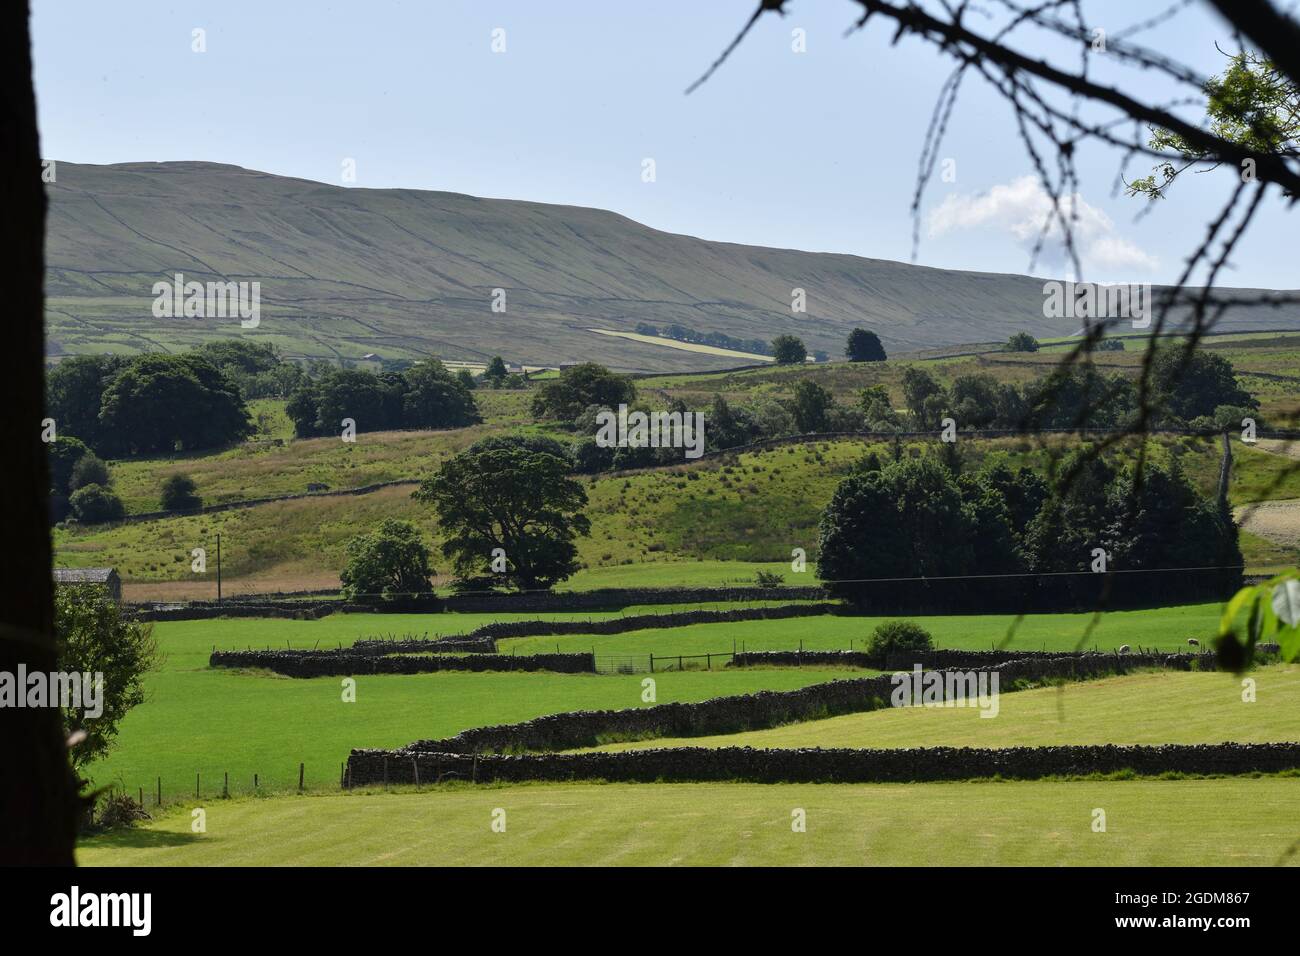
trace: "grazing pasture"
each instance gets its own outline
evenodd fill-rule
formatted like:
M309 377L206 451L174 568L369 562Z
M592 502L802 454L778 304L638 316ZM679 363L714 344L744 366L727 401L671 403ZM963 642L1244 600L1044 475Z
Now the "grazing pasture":
M1105 744L1109 745L1286 742L1300 740L1300 665L1271 665L1252 672L1258 698L1252 703L1243 702L1241 680L1232 674L1213 672L1150 672L1007 693L1000 694L996 717L983 717L977 707L894 708L840 716L736 734L676 739L666 738L602 746L598 750L625 750L651 747L700 746L774 748L824 747L828 748L997 747Z
M1290 808L1300 799L1300 778L1279 776L1258 778L980 782L890 785L614 784L540 784L470 789L461 784L386 793L360 791L323 796L187 801L142 827L84 839L76 852L80 865L402 865L637 865L1216 866L1273 865L1298 836ZM206 808L206 834L191 833L189 809L197 804ZM1105 808L1107 832L1092 832L1093 809ZM490 825L497 808L506 812L506 832L493 832ZM792 812L805 811L807 832L792 832Z
M614 709L643 706L641 675L564 675L545 673L447 673L357 676L356 703L343 703L341 678L293 679L263 672L208 668L210 648L277 643L303 648L383 634L435 627L430 618L464 618L442 626L467 629L503 615L416 615L408 622L395 615L336 615L312 622L253 619L158 623L154 634L166 659L162 669L146 677L146 701L125 716L115 750L89 770L96 783L153 793L161 775L165 800L194 794L196 773L202 793L219 795L226 772L236 793L251 790L255 772L263 790L296 788L299 762L305 763L308 788L337 788L341 764L352 747L398 747L422 737L440 737L485 724L512 722L573 709ZM859 676L859 672L824 670L736 670L655 675L657 702L697 700L769 689L791 689L838 677Z

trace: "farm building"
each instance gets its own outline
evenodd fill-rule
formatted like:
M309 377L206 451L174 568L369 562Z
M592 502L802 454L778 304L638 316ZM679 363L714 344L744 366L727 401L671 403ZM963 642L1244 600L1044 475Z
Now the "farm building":
M112 599L121 602L121 578L114 568L92 568L70 569L55 568L53 572L55 585L97 585L105 588Z

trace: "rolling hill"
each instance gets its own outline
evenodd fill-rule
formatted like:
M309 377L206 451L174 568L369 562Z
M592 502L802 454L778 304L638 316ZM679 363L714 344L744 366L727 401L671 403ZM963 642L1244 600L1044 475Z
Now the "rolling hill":
M634 331L638 323L674 324L749 340L794 332L811 347L839 356L848 331L859 324L877 330L891 353L1002 339L1023 329L1042 337L1072 334L1078 321L1042 317L1042 281L1023 276L951 271L844 255L746 246L660 232L608 211L417 190L347 188L204 162L133 163L99 166L58 162L56 182L48 185L46 320L50 356L102 351L176 350L207 340L240 334L277 343L287 355L353 360L372 352L384 358L412 358L432 353L449 360L482 360L496 353L520 364L552 365L589 359L630 370L692 370L742 365L735 357L683 350L592 330ZM244 331L234 319L154 318L152 285L179 272L194 281L260 281L262 314L259 328ZM1300 309L1239 309L1224 319L1228 328L1300 328ZM796 287L807 291L807 313L792 314L790 296ZM505 289L506 312L491 311L493 289Z

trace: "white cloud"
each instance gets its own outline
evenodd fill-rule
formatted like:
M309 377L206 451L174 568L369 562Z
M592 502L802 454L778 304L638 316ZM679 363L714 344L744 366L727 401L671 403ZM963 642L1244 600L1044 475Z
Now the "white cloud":
M1051 198L1035 176L1027 175L975 195L948 195L927 217L928 232L931 237L989 227L1006 232L1025 250L1032 249L1048 226L1038 257L1040 265L1059 272L1071 267L1060 226L1053 215ZM1076 193L1074 197L1072 230L1077 251L1088 278L1096 281L1095 270L1111 275L1129 271L1151 272L1157 268L1158 260L1128 239L1118 234L1114 224L1104 211L1090 204ZM1071 199L1062 196L1061 207L1067 218L1071 218Z

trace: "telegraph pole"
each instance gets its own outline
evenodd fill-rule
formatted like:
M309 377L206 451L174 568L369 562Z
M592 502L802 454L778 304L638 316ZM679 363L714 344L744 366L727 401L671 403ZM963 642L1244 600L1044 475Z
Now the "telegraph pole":
M221 536L218 532L216 536L217 552L217 602L219 606L222 600L221 577Z

